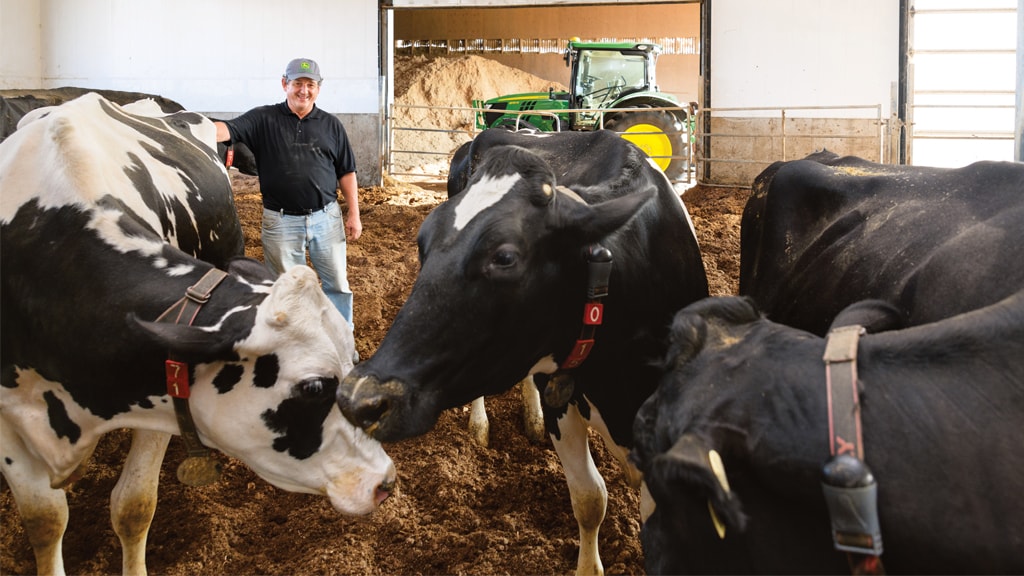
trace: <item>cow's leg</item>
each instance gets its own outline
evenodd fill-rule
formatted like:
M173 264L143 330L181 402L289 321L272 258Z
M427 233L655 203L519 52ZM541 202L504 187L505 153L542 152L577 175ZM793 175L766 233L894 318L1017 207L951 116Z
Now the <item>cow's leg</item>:
M641 486L643 476L641 471L628 459L629 448L616 444L612 438L606 424L604 423L603 418L597 408L591 405L591 418L589 423L590 427L596 430L602 438L605 446L608 451L618 462L626 478L628 485L638 490Z
M600 476L589 449L588 432L588 425L574 405L570 404L566 413L557 421L561 439L552 436L552 440L566 476L574 513L579 526L580 544L576 575L603 574L603 566L600 559L598 545L598 532L605 515L607 503L607 491L604 479Z
M51 488L49 474L44 464L34 458L7 422L0 420L0 434L2 454L0 468L9 485L25 531L34 553L37 573L41 575L50 574L61 575L65 573L62 555L62 540L68 523L68 506L65 493L62 489Z
M472 403L470 407L469 428L469 433L474 442L480 446L486 448L489 444L489 423L486 411L484 397L478 397Z
M166 433L134 429L132 443L119 479L111 494L110 514L113 528L120 541L122 549L122 573L127 575L146 574L145 556L148 533L157 503L159 475L162 463L171 435Z
M539 444L544 442L547 434L545 429L540 394L530 375L519 382L523 404L523 418L525 434L530 441ZM484 397L479 397L473 401L470 407L469 432L472 439L481 447L489 447L489 422L486 412Z
M519 382L521 390L524 411L523 416L525 434L530 441L536 444L540 444L545 442L547 435L544 422L540 393L531 375Z

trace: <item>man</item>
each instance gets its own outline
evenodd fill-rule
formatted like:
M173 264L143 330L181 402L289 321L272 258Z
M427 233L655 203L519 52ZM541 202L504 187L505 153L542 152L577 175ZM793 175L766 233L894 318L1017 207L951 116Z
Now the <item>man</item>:
M354 328L352 308L353 296L348 283L346 268L346 238L357 241L362 231L358 200L355 158L342 123L337 117L314 106L323 82L318 64L311 59L299 58L289 62L281 81L287 99L282 103L257 107L228 122L215 122L218 141L241 141L251 149L255 157L264 207L261 237L266 265L277 275L296 265L306 264L306 251L328 298ZM337 196L339 187L348 207L347 218L343 219Z

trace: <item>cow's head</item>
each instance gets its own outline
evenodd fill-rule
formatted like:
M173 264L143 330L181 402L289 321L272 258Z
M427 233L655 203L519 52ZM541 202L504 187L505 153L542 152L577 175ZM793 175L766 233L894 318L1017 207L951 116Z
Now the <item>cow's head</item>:
M423 223L418 238L421 268L409 297L374 356L359 365L342 382L337 400L347 418L383 441L392 441L425 433L432 427L442 410L467 403L473 398L506 390L531 371L553 372L552 356L565 356L579 334L587 284L586 247L623 227L652 196L652 188L590 205L568 189L558 187L551 167L538 155L514 145L490 148L464 190L435 209Z
M327 495L336 509L349 514L367 514L392 492L396 476L394 465L378 443L344 419L334 403L339 382L352 368L355 345L351 329L320 289L314 271L301 265L280 276L270 287L255 285L255 291L270 291L254 311L243 304L229 310L215 327L194 327L165 323L137 322L144 332L193 367L193 383L189 405L202 442L242 461L268 482L290 491ZM235 340L229 327L241 319L252 328L242 339Z
M835 552L830 541L831 532L820 487L822 465L828 458L828 417L825 394L824 341L814 335L766 320L748 297L719 297L703 299L680 310L674 318L659 387L636 413L630 459L643 473L644 482L656 506L641 529L648 573L758 573L790 570L832 573L843 556ZM847 315L848 320L865 319L881 327L892 314L880 307L865 305Z

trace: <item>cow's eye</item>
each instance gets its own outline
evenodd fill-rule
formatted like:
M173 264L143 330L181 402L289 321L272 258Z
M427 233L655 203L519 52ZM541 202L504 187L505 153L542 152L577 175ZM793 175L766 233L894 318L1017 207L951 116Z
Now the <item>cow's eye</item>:
M502 245L493 254L491 258L491 265L502 268L508 268L514 266L518 263L519 255L517 250L512 245Z
M310 378L297 383L297 390L300 397L313 399L321 397L330 389L329 382L321 378Z

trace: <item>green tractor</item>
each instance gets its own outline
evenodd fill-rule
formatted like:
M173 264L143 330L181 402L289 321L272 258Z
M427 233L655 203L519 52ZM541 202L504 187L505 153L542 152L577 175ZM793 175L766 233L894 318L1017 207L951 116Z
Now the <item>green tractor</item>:
M585 43L574 37L569 42L564 58L571 71L571 86L568 92L551 89L547 92L511 94L484 101L474 100L473 107L477 109L475 122L478 129L495 128L519 129L528 128L545 131L609 129L621 133L622 137L638 145L658 164L670 179L677 180L684 176L689 166L688 131L683 129L692 120L676 96L658 91L655 77L656 61L662 47L651 43Z

